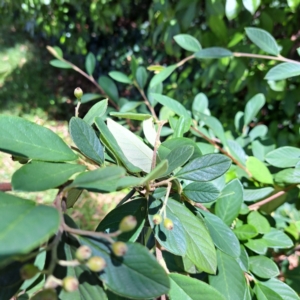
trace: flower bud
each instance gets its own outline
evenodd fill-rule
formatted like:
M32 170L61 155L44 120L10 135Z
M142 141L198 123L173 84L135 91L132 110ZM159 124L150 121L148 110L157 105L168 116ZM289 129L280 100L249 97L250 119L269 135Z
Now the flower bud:
M33 297L32 296L31 300L55 300L59 299L57 297L56 291L53 289L45 289L43 290L38 293Z
M63 278L62 285L63 287L66 292L72 292L78 289L79 284L78 280L74 277L70 276Z
M34 276L40 272L40 271L37 267L32 264L25 264L20 270L20 274L22 279L25 280L33 278Z
M101 257L93 256L95 257L91 257L86 264L89 269L94 272L99 272L103 270L106 266L106 264L105 260Z
M157 225L158 225L162 222L162 218L160 214L155 214L152 219L154 224Z
M83 92L81 88L79 87L78 87L74 90L74 94L75 96L78 100L79 101L80 101L83 95Z
M173 221L171 219L165 218L164 221L164 227L168 230L172 230L174 226Z
M128 232L132 230L136 227L137 223L137 221L135 217L131 215L124 217L121 221L119 226L119 230L123 232Z
M112 251L114 254L115 255L119 257L124 256L128 249L127 245L123 242L119 241L112 244Z
M91 257L92 256L92 252L90 248L88 246L84 245L80 246L76 251L75 256L77 260L81 262L85 261Z

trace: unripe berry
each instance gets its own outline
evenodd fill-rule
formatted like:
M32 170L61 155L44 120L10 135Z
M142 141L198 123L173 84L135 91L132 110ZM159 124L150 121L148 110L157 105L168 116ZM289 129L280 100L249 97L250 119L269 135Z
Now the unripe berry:
M80 246L76 251L75 256L78 261L82 262L88 259L92 256L92 252L90 248L88 246L84 245Z
M152 219L154 224L157 225L159 225L162 221L162 219L161 215L157 214L155 214Z
M62 285L65 291L70 292L72 292L78 289L79 284L78 280L74 277L70 276L66 277L65 277L62 282Z
M43 290L38 293L32 298L30 299L33 300L58 300L57 295L54 289L45 289Z
M89 269L94 272L99 272L103 270L106 266L106 264L105 260L101 257L93 256L95 257L91 257L86 264Z
M119 257L124 256L128 249L127 245L123 242L119 241L112 244L112 251L114 254L115 255Z
M40 272L40 271L37 267L32 264L25 264L20 270L20 274L22 279L25 280L33 278L34 276Z
M119 226L119 230L123 232L128 232L132 230L136 227L137 223L137 221L135 217L131 215L124 217L121 221Z
M74 90L74 94L75 96L78 100L79 102L81 98L82 98L83 94L83 92L81 88L79 87L78 87Z
M173 221L171 219L165 218L164 221L164 227L168 230L172 230L174 226Z

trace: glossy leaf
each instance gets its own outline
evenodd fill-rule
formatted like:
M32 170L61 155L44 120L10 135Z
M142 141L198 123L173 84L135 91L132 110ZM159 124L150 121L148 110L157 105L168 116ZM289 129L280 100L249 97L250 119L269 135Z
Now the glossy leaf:
M211 237L216 247L228 255L232 257L240 257L240 245L238 240L232 230L219 218L215 215L211 213L204 211L200 211L203 216L204 214L204 220L207 227L209 231Z
M95 119L95 123L99 130L101 134L101 141L103 141L104 145L116 156L118 160L120 160L126 169L133 173L136 173L141 171L141 169L133 165L127 158L124 154L121 148L112 134L109 130L104 122L101 118L97 117Z
M238 10L239 6L237 0L226 0L225 9L225 13L227 18L230 20L234 19L237 15L238 14Z
M243 187L239 180L235 179L228 183L222 191L221 194L216 203L215 212L218 217L222 219L225 223L225 224L230 225L233 221L238 215L243 201Z
M151 165L152 161L153 151L145 144L133 133L124 127L117 123L111 119L107 119L107 124L108 128L116 140L119 146L122 150L125 156L128 160L130 162L135 166L143 170L144 172L149 173L151 169Z
M199 51L195 53L195 57L201 59L214 59L226 57L232 57L233 55L233 53L229 50L224 48L218 47L210 47L212 48L208 48L202 49Z
M92 106L84 117L83 120L87 122L90 126L91 125L94 123L94 119L97 117L102 117L105 113L107 109L108 104L108 100L106 99L99 102Z
M293 168L291 169L286 169L279 172L275 175L275 181L281 183L296 184L300 183L300 168Z
M273 178L269 170L265 165L265 164L255 157L251 156L249 156L246 162L246 166L249 171L256 180L262 183L269 184L273 184Z
M110 73L109 71L109 76L114 79L114 80L119 82L128 84L132 84L132 82L130 78L125 74L121 72L117 71L111 71Z
M104 272L98 274L99 277L111 291L122 296L137 299L153 298L168 293L170 286L169 279L164 269L160 265L152 254L146 248L139 244L127 243L128 250L123 257L117 257L111 254L111 246L105 241L98 241L94 239L85 237L79 237L80 242L88 246L92 249L94 255L102 257L105 259L107 265Z
M208 284L196 279L185 276L180 274L170 273L169 276L171 284L171 288L169 292L169 296L171 300L198 300L200 295L201 299L211 300L223 300L225 299L222 294Z
M266 252L268 248L267 242L262 239L252 239L245 243L245 246L254 252L258 254L260 254L264 255Z
M72 69L72 67L69 63L62 61L58 59L53 59L55 60L52 60L49 62L53 67L65 69Z
M248 254L244 246L242 245L240 245L240 256L236 259L240 266L244 272L248 272L249 270L249 259Z
M268 187L264 188L256 189L244 189L244 201L257 201L262 199L270 195L274 190L274 188Z
M119 229L119 225L122 219L128 215L132 215L136 218L137 222L137 226L131 231L123 233L118 236L118 240L127 241L135 241L142 230L144 225L147 209L147 200L144 198L139 198L128 202L122 205L117 207L108 213L96 228L96 231L100 231L110 233L117 231Z
M96 59L94 54L90 52L89 52L87 56L86 57L85 63L85 67L87 71L88 74L91 75L92 75L95 69L96 63Z
M56 233L60 225L60 217L58 212L55 208L42 205L38 205L33 201L24 199L0 192L0 229L1 233L0 240L0 265L6 262L8 262L11 257L28 253L37 247L42 243L48 240L52 235ZM39 226L37 231L37 224L43 224L43 226ZM22 241L20 243L20 236Z
M111 112L110 115L118 118L122 118L135 120L142 121L146 120L153 117L149 114L133 113L127 112Z
M100 98L103 98L103 95L91 93L84 93L81 99L81 103L86 103L90 101L96 100Z
M183 193L186 197L195 202L202 203L208 203L216 200L220 194L220 192L214 184L210 182L193 182L189 184L183 189Z
M253 15L254 15L254 14L260 5L261 1L262 0L243 0L243 4L246 9Z
M143 66L139 66L137 69L136 74L136 80L138 84L138 85L142 90L145 86L147 81L148 75L146 70Z
M244 126L246 126L254 119L257 114L262 108L265 104L265 98L263 94L257 94L248 101L245 107L244 118Z
M251 272L253 272L253 273L261 278L270 279L268 278L279 276L280 272L275 262L269 258L264 256L253 256L249 258L249 262L250 266L249 267Z
M118 180L122 178L125 174L125 170L121 167L117 166L112 166L103 168L90 171L79 174L74 180L68 187L75 187L79 189L86 189L91 191L102 192L111 192L116 190L118 186Z
M262 239L265 241L268 246L268 247L275 248L289 248L293 246L293 243L291 239L283 232L277 229L271 228L271 230L267 233L264 235Z
M163 160L148 174L142 179L142 183L146 183L158 178L162 177L163 175L167 173L169 166L168 162L167 160Z
M248 216L247 218L248 224L253 226L257 229L258 233L264 234L269 232L271 228L267 219L257 211L252 211Z
M201 157L197 158L190 162L186 165L178 172L174 175L179 178L195 181L210 181L222 175L227 171L231 164L231 160L227 157L223 155L219 154L208 154Z
M234 229L234 233L235 233L239 240L247 240L252 238L258 235L258 233L257 229L253 226L249 224L245 224L243 225L238 227Z
M279 294L267 287L263 285L262 285L258 282L256 282L254 289L254 291L258 300L283 300L283 299Z
M182 48L188 51L195 52L196 52L202 49L201 45L198 40L190 35L186 34L179 34L173 37L176 43Z
M294 167L300 160L300 149L294 147L284 146L286 147L281 147L268 153L266 156L266 161L270 164L277 167L281 168Z
M150 88L152 88L157 85L161 83L170 76L177 67L177 65L172 65L165 68L153 77L150 82Z
M44 162L36 162L34 161L30 163L23 166L13 174L12 181L13 191L24 191L28 192L39 191L43 191L49 189L55 188L65 183L72 175L76 173L82 172L87 168L83 165L71 164L64 164Z
M222 252L218 250L217 251L218 271L217 275L209 275L209 281L210 285L220 292L224 297L224 298L228 300L239 299L244 299L244 295L247 287L246 282L243 271L238 264L235 259Z
M249 39L262 50L266 52L267 53L272 54L276 56L279 55L279 48L276 41L272 35L266 31L262 29L250 27L246 27L248 28L245 28L246 33Z
M265 77L266 80L272 80L276 81L278 80L282 80L300 75L300 65L295 63L291 63L287 62L288 63L282 63L277 65L269 70Z
M77 159L77 155L67 146L61 138L49 129L15 116L1 115L0 118L0 127L2 130L0 137L0 150L14 155L32 159L57 162L70 161Z
M75 144L81 152L83 154L95 162L99 165L104 164L104 151L103 147L100 142L100 141L95 132L89 124L85 121L81 119L76 117L72 117L69 124L69 131L72 139Z
M117 87L113 81L108 77L105 76L101 76L98 80L98 82L101 87L107 95L110 98L116 103L118 103L119 97L119 95Z

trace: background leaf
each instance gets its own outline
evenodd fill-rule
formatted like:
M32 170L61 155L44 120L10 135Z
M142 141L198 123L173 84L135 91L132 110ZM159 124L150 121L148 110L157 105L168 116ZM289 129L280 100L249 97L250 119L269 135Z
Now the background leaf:
M49 129L15 116L1 115L0 118L0 127L2 130L0 137L0 150L14 155L39 160L51 161L55 162L70 161L77 159L77 155L65 144L61 138Z
M269 184L273 184L273 178L269 170L260 160L255 157L251 156L249 156L246 162L246 166L249 171L256 180L262 183Z
M87 122L90 126L91 125L94 123L94 119L97 117L102 117L105 113L107 109L108 103L108 99L105 99L101 101L92 106L84 117L83 120Z
M279 80L283 80L291 77L298 76L300 75L300 65L295 63L291 63L287 62L289 63L282 63L278 65L277 65L269 70L265 77L266 80L272 80L276 81Z
M137 69L136 74L136 79L139 87L142 89L145 87L147 81L148 75L146 70L143 66L139 66Z
M53 67L65 69L72 69L72 67L69 63L62 61L58 59L53 59L55 60L52 60L49 62Z
M260 5L261 4L261 0L243 0L243 4L246 9L253 15L254 15L254 14Z
M96 63L96 59L94 54L90 52L89 52L87 56L86 57L85 63L85 67L87 71L88 74L91 75L92 75L95 69Z
M268 153L266 156L266 161L270 164L277 167L281 168L294 167L300 160L300 149L294 147L284 146L286 147L281 147Z
M130 78L125 74L121 72L117 71L111 71L110 73L109 71L109 76L115 80L119 82L128 84L132 84L132 82Z
M198 40L192 36L187 34L179 34L173 37L177 44L182 48L188 51L195 52L196 52L202 49L202 48Z
M165 68L153 77L150 82L150 88L152 88L161 83L170 76L177 67L177 65L172 65Z
M109 77L105 76L101 76L98 80L98 82L101 87L110 99L111 99L116 103L120 102L119 101L119 95L118 90L116 85Z
M246 126L254 119L257 114L262 108L265 104L265 98L263 94L257 94L248 101L245 108L244 117L244 126Z
M199 51L195 53L195 57L201 59L210 59L228 57L232 57L233 55L233 53L229 50L224 48L218 47L210 47L212 48L208 48L202 49Z
M268 278L279 276L280 272L276 264L270 258L263 256L253 256L249 258L249 264L250 271L254 273L256 275L261 278L270 279Z
M252 211L248 216L247 218L248 224L254 226L257 230L259 233L264 234L269 232L271 227L267 219L257 211Z

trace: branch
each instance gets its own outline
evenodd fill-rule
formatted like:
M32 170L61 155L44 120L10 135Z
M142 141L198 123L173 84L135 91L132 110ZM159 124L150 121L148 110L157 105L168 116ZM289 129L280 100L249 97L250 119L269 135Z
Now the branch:
M266 204L278 198L286 193L290 190L296 187L297 186L296 184L288 187L283 190L276 193L267 198L249 206L249 210L256 210L258 209L265 204Z
M12 191L12 187L11 183L0 183L0 191L6 192L8 191Z
M195 58L195 55L190 55L192 56L189 56L177 63L176 66L179 67L181 66L188 61Z
M204 139L214 146L217 149L232 160L234 163L247 173L247 174L251 179L252 175L249 170L236 159L228 152L218 145L216 142L205 135L196 128L195 127L191 127L191 131L192 129L194 131Z

